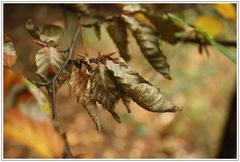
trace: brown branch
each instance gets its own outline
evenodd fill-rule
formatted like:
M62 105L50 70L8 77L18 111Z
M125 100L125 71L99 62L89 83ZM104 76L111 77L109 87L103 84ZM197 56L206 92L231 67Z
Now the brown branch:
M89 24L83 24L80 26L87 28L89 28L94 27L94 26L103 24L103 23L108 21L112 21L120 17L119 15L117 16L110 16L103 19L99 21ZM195 38L185 37L175 37L176 42L181 41L189 43L195 43L199 44L199 40ZM235 41L218 40L217 40L214 40L217 42L225 46L231 47L235 47L237 46L237 42ZM204 45L210 45L210 43L208 42L204 42ZM140 10L139 12L141 12Z
M55 129L61 134L64 140L65 144L65 155L63 155L67 158L72 158L72 154L66 136L66 134L62 129L60 124L55 124L58 123L58 122L56 114L56 88L55 83L58 77L61 73L66 67L70 60L73 54L74 49L76 44L78 35L79 35L80 30L80 26L78 23L75 30L74 36L72 40L71 45L69 49L69 53L67 58L63 64L50 82L44 84L51 84L52 88L51 99L52 97L52 120L55 121L54 124Z
M199 44L199 40L195 38L187 37L175 37L175 41L182 41L188 43L195 43ZM235 47L237 46L237 42L235 41L218 40L214 40L217 42L225 46L231 47ZM204 44L205 45L210 45L210 43L205 41Z
M73 53L77 40L80 30L80 23L78 23L76 27L72 41L69 49L67 58L61 66L58 71L50 81L46 82L37 82L32 80L28 78L28 80L32 82L34 84L39 87L44 86L50 86L51 88L52 89L47 91L50 95L51 99L52 117L54 127L61 135L64 141L65 145L64 157L68 158L72 158L72 154L66 137L66 133L62 130L61 126L57 119L56 110L56 80L57 80L59 76L69 63L72 57Z

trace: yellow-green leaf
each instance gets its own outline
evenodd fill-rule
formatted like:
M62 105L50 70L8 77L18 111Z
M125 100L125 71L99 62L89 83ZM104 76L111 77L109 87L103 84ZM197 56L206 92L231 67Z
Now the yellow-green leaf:
M197 28L206 32L214 37L216 37L216 36L221 34L224 30L224 24L219 18L212 16L205 16L207 15L198 17L194 24L196 28Z

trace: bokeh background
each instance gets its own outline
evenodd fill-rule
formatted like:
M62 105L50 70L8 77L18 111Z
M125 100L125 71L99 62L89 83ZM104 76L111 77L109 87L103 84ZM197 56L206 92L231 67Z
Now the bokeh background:
M236 109L236 105L234 99L236 91L236 65L214 48L209 46L209 57L204 53L199 55L198 46L195 44L180 42L175 45L171 45L165 42L161 42L162 49L167 57L168 62L170 65L170 72L173 80L164 79L161 75L154 70L144 57L134 39L129 31L129 48L132 59L127 63L137 71L145 78L157 87L176 105L184 107L183 111L175 113L154 113L146 111L135 103L131 101L130 106L132 113L128 114L122 102L117 103L116 109L122 120L122 125L115 122L109 114L103 109L99 108L102 129L102 133L98 133L94 124L84 109L80 105L76 103L76 99L71 91L70 87L66 82L59 90L57 96L57 114L62 126L67 133L67 137L72 152L75 157L82 156L80 157L101 158L217 158L221 149L221 145L226 129L225 129L231 109ZM45 4L4 4L4 32L10 36L14 44L18 57L17 63L12 68L15 72L37 80L35 73L37 69L34 58L39 46L35 44L25 28L25 23L30 17L35 24L47 24L62 20L67 23L63 38L61 39L59 48L64 49L68 48L71 40L76 22L76 18L73 12L61 5L53 4L49 5ZM218 13L214 4L187 4L183 5L177 4L144 4L147 6L156 8L163 12L171 12L177 14L189 23L194 24L201 16L215 16L218 22L217 26L213 27L216 31L219 27L221 32L217 33L216 38L224 40L236 40L236 20L228 18ZM100 41L96 37L92 28L83 28L83 33L84 43L90 56L96 56L98 52L107 53L117 51L117 49L106 31L104 24L101 29L102 37ZM16 144L10 141L5 141L4 146L4 158L21 157L35 157L34 150L29 149L20 144ZM82 44L80 40L75 51L82 53ZM230 149L236 145L230 144L226 146ZM235 129L234 122L231 129ZM231 50L237 50L233 47Z

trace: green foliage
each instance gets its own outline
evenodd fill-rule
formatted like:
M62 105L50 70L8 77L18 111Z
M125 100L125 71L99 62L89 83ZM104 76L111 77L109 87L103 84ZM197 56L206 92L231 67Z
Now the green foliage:
M209 42L212 46L216 48L233 62L236 63L236 54L230 51L226 48L220 44L216 42L212 36L208 34L208 33L196 28L192 27L188 24L185 22L180 18L172 14L168 14L168 16L172 21L178 25L179 25L185 28L185 30L191 31L196 33L198 35L203 37L205 41Z

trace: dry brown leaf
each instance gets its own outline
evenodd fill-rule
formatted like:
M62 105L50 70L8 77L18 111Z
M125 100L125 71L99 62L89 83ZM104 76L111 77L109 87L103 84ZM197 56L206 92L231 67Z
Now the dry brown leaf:
M90 86L91 92L91 99L95 100L99 103L102 104L103 108L107 108L105 109L113 116L116 121L120 122L120 118L114 111L114 109L115 105L121 97L122 96L122 92L121 89L118 88L114 82L113 76L110 74L104 65L100 63L97 67L93 72L93 74L91 78L91 88Z
M137 43L145 57L148 61L153 67L156 70L162 74L165 78L170 79L171 79L171 77L169 73L170 67L167 62L166 57L163 53L159 46L160 46L159 42L158 33L150 26L141 21L140 21L133 17L125 15L122 15L123 20L127 23L135 38L137 42Z
M119 19L118 19L115 21L109 22L107 28L107 30L113 41L117 47L119 51L120 56L125 60L127 61L130 60L130 56L128 52L128 46L127 48L128 43L127 38L127 30L125 22Z
M80 69L77 68L73 70L71 75L69 83L71 86L77 98L77 103L85 93L86 92L88 80L90 76L89 75L87 68L84 66Z

